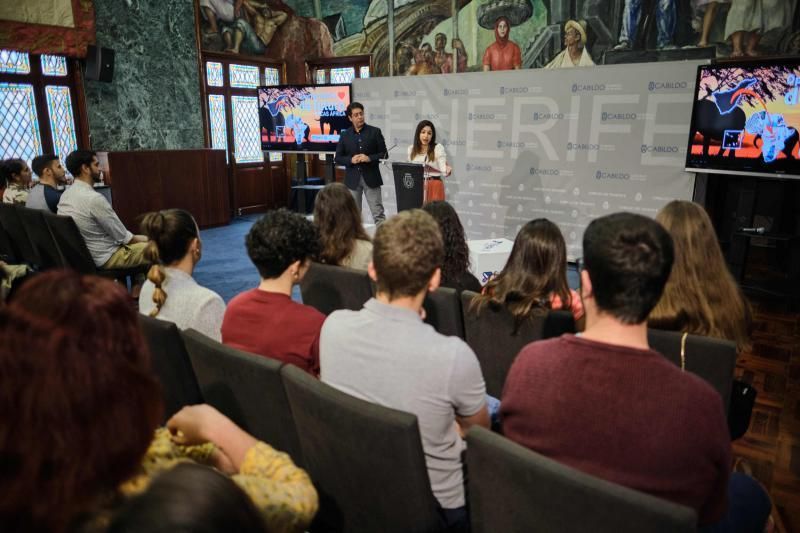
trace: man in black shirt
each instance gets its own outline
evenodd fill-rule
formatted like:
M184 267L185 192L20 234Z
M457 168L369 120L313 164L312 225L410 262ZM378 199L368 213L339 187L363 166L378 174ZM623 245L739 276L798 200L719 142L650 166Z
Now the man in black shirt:
M366 124L363 105L357 102L353 102L346 108L346 113L353 126L342 131L340 137L335 156L336 165L343 165L346 169L345 184L353 195L360 212L362 202L361 198L363 192L376 225L380 225L385 219L384 209L381 199L381 187L383 183L379 168L379 159L387 157L386 145L380 129Z

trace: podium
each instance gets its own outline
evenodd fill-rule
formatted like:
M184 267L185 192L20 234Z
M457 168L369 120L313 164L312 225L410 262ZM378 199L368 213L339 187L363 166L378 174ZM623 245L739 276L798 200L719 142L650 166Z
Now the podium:
M392 168L395 184L397 207L398 212L422 207L424 199L424 165L420 163L398 162L392 162Z

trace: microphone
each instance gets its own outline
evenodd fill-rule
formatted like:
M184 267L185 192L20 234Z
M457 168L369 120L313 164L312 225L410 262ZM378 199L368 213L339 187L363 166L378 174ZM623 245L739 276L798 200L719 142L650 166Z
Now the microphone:
M765 233L767 228L763 227L742 227L738 229L740 232L750 234L756 234L760 235Z
M389 153L395 148L396 148L398 144L396 143L386 150L385 155L384 159L383 157L383 162L384 164L388 161L389 157Z

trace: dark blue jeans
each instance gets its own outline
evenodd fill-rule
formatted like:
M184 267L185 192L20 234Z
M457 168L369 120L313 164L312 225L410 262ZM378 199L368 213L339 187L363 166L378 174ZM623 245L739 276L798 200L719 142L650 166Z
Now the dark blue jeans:
M771 511L771 503L768 495L757 481L744 474L736 472L731 475L728 487L728 509L720 522L699 528L700 533L762 533L767 520Z

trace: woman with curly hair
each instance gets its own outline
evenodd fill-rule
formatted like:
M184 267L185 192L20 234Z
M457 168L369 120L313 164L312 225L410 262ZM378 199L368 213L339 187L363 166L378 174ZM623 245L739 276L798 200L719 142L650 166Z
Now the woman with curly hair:
M453 288L460 292L466 290L480 293L481 287L480 282L469 270L470 263L468 247L466 241L463 227L454 208L447 201L436 201L423 206L423 210L429 213L437 222L443 237L445 256L442 267L441 286Z
M577 293L569 288L566 275L567 263L565 242L558 226L547 219L542 218L532 220L522 227L516 238L507 262L502 271L488 281L481 296L475 299L473 303L479 311L484 306L505 306L520 323L525 319L536 314L545 313L551 309L570 309L577 323L584 315L582 303Z
M194 329L217 341L221 340L220 330L225 309L224 301L218 294L198 284L191 276L203 253L197 224L191 214L182 209L169 209L144 215L141 225L142 231L149 239L143 255L152 264L139 296L139 310L143 314L174 322L181 329Z
M749 332L751 319L749 305L726 265L710 218L701 205L692 202L676 200L667 204L656 216L656 220L664 226L673 238L675 253L675 259L670 277L658 303L649 315L648 325L653 328L670 330L730 340L736 343L739 351L749 346Z
M352 195L345 185L341 183L332 183L325 186L318 194L315 200L314 213L314 222L319 232L320 244L319 260L323 263L347 267L362 270L366 270L372 258L372 244L362 224L361 216Z
M294 286L301 281L319 250L319 239L315 226L302 215L284 209L267 212L251 229L246 238L247 253L258 270L261 280L257 288L241 293L230 301L223 319L222 330L222 342L235 348L295 365L315 376L319 376L319 335L325 316L316 309L293 301L291 297Z
M2 198L2 203L25 205L29 192L32 180L32 171L26 162L20 159L9 159L0 161L0 186L5 189Z
M229 475L247 493L273 531L304 531L317 509L317 496L306 473L294 465L288 456L253 438L208 404L183 408L161 428L162 404L160 386L151 370L148 351L126 291L111 280L64 270L54 270L36 276L21 287L6 307L0 309L0 411L4 413L0 438L0 494L0 520L3 532L53 532L102 530L111 511L125 498L146 490L151 478L185 460L206 463Z

